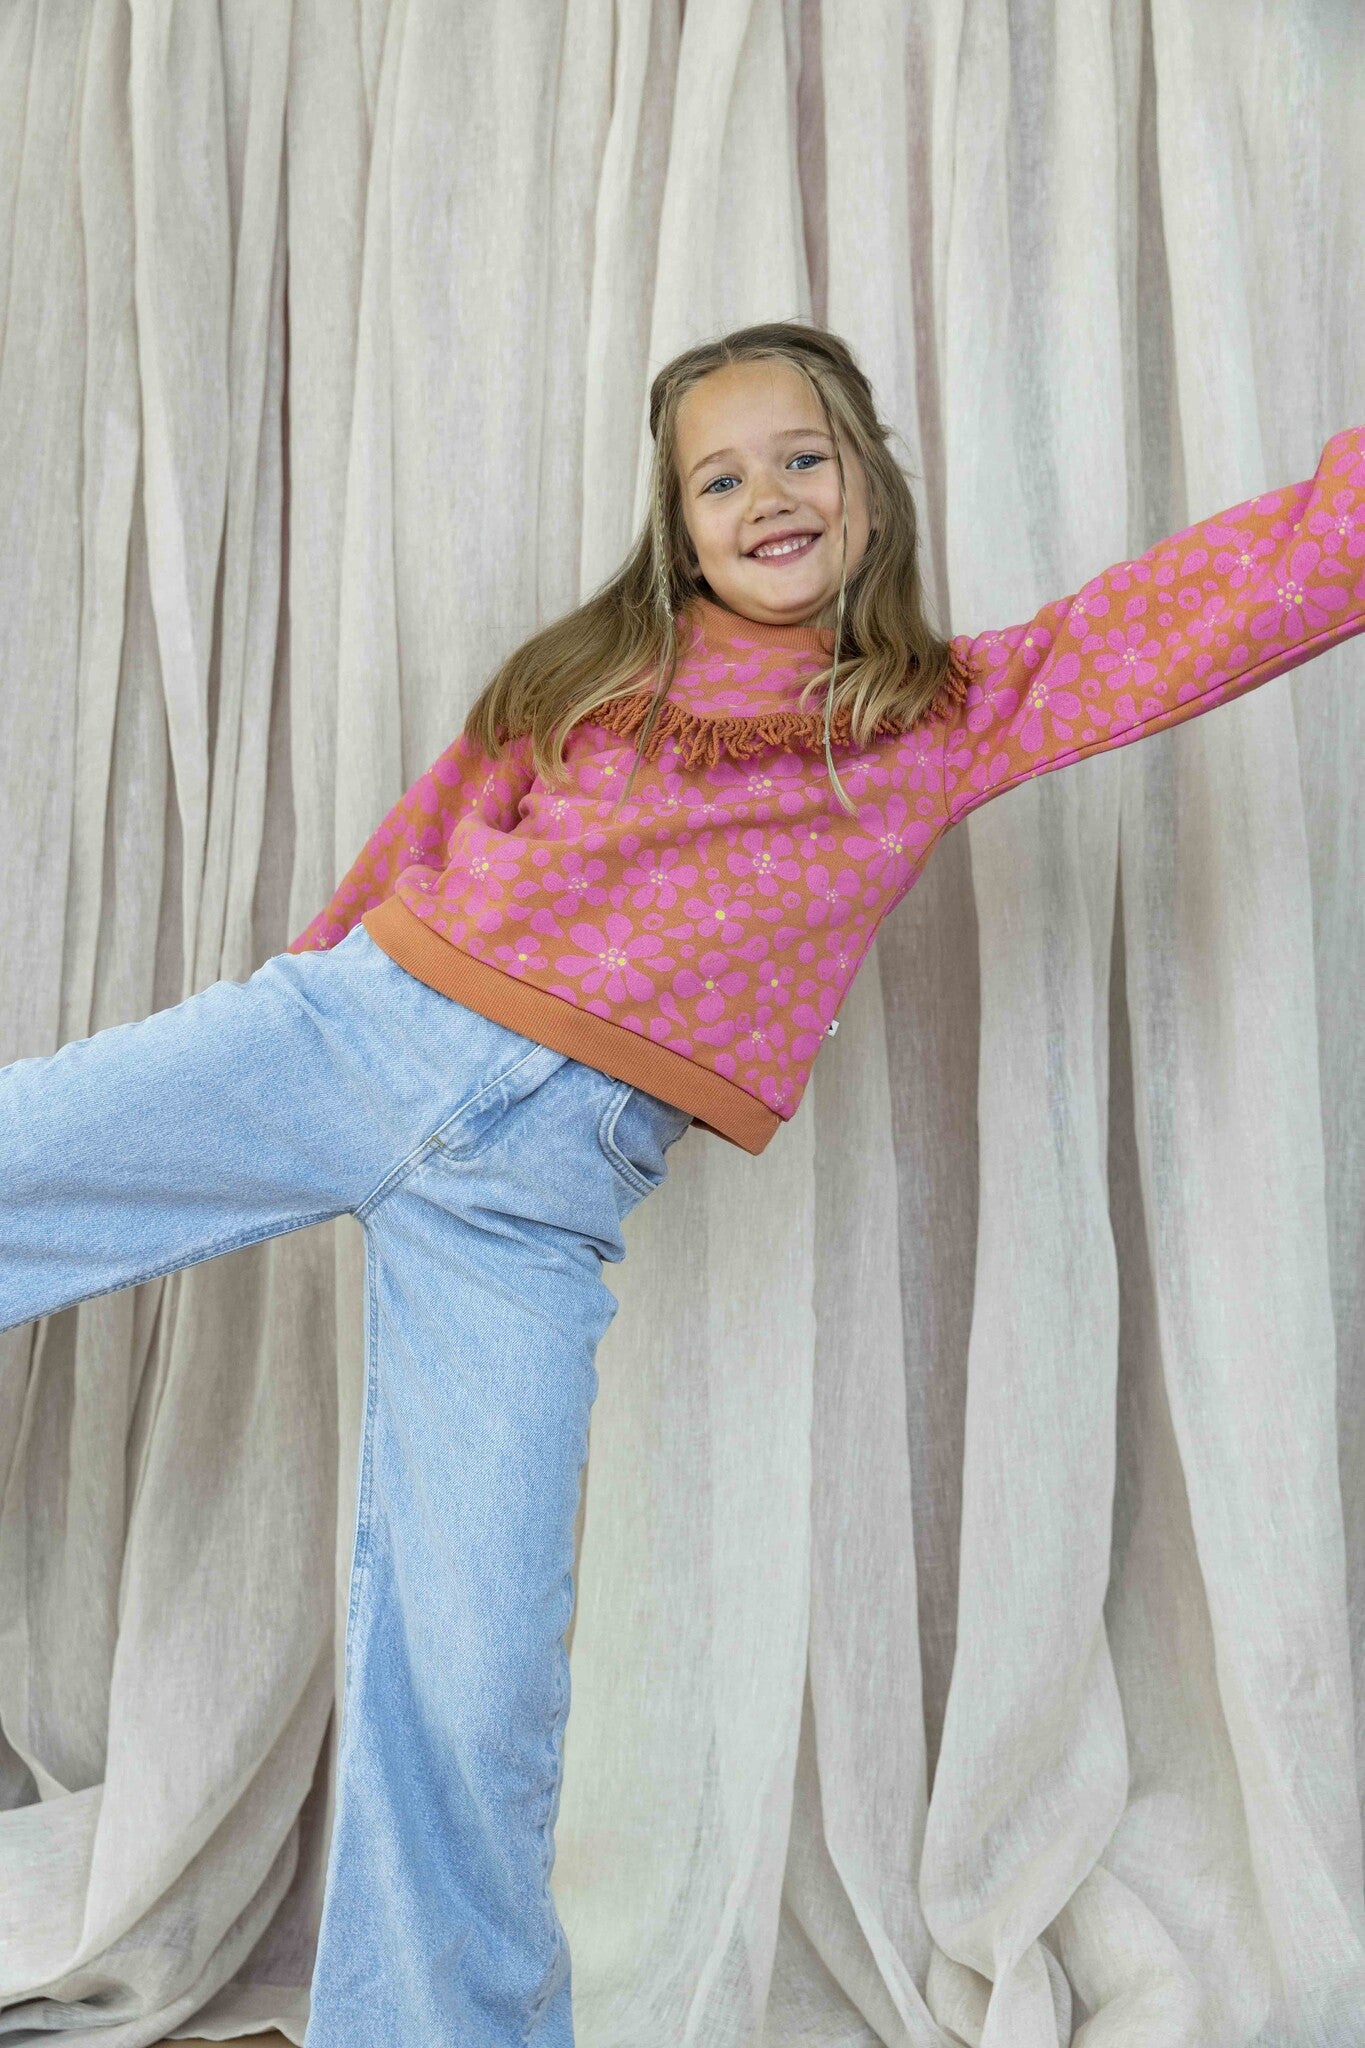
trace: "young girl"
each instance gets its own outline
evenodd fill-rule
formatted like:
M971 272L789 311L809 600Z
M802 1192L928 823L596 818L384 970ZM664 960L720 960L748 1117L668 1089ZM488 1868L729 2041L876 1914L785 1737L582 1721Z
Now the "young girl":
M456 739L379 825L325 910L244 984L220 982L177 1006L0 1070L0 1328L349 1211L366 1229L367 1364L337 1800L307 2046L571 2044L570 1962L549 1889L566 1717L574 1525L600 1341L617 1307L601 1265L624 1258L623 1219L666 1176L668 1151L690 1125L756 1155L797 1111L815 1059L869 944L951 825L1020 782L1197 716L1365 628L1365 427L1334 434L1311 476L1198 523L1007 629L944 641L922 614L915 508L865 379L836 335L773 322L683 352L650 390L655 458L650 520L621 570L587 602L530 639L497 671Z

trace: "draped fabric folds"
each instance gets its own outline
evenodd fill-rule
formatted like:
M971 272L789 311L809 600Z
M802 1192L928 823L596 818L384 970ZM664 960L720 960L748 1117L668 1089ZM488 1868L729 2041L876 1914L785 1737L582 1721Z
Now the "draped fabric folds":
M870 952L798 1116L760 1160L694 1132L630 1228L585 1475L556 1896L573 1949L576 2027L583 2047L1339 2048L1365 2038L1365 1671L1365 806L1365 652L1356 640L1198 721L1024 785L953 832ZM648 379L681 346L752 319L811 317L846 336L870 376L921 508L926 583L945 631L1003 626L1218 507L1309 474L1326 437L1365 415L1365 38L1351 8L1302 0L559 0L12 0L0 16L0 788L9 881L0 896L0 1063L246 976L311 918L387 807L452 737L497 659L612 570L643 519ZM0 1334L0 2036L129 2047L274 2029L301 2043L330 1817L338 1630L349 1564L361 1365L362 1232L349 1218Z

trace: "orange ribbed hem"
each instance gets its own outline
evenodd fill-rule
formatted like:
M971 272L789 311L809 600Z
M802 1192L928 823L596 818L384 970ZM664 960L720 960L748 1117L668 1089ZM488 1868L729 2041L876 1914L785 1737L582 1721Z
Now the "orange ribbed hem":
M470 955L432 930L396 895L363 913L361 923L378 946L416 979L511 1030L688 1111L699 1126L755 1155L763 1151L783 1120L758 1099L725 1078L671 1050Z

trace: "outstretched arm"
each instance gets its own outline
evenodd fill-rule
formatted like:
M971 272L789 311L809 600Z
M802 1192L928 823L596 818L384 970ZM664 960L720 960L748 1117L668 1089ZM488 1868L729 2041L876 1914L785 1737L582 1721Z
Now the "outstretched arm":
M1052 601L1024 624L953 641L972 661L976 678L943 735L942 788L947 826L1022 781L1190 719L1306 661L1324 649L1365 629L1365 425L1331 436L1310 479L1254 497L1161 541L1138 558L1113 566L1089 581L1073 596Z
M366 911L392 894L400 874L413 865L440 870L451 835L465 817L475 816L492 829L509 832L516 822L520 802L533 783L529 733L518 736L495 762L463 732L392 808L364 846L328 903L286 948L290 954L333 947L343 939Z

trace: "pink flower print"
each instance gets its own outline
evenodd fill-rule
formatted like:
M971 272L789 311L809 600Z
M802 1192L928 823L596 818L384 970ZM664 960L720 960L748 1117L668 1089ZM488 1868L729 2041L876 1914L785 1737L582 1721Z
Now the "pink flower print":
M682 907L684 914L694 925L699 938L730 945L745 936L745 922L752 914L753 906L722 880L716 880L705 887L704 891L685 899ZM670 927L670 933L679 935L679 927Z
M733 820L737 814L735 804L742 804L743 786L734 787L728 792L710 789L691 781L683 790L682 795L687 813L686 829L690 836L704 826L718 827ZM718 769L707 770L707 781L714 783L717 778ZM723 761L717 768L733 765Z
M1316 541L1305 540L1292 547L1286 567L1266 572L1249 594L1249 604L1264 606L1250 618L1250 631L1257 640L1273 639L1291 645L1331 625L1330 613L1344 609L1349 597L1343 585L1314 582L1314 575L1323 554Z
M888 784L891 778L887 775L871 775L864 764L857 760L839 760L836 755L836 770L847 796L856 805L861 804L869 792L869 784ZM831 792L830 803L835 802Z
M681 751L670 742L665 748L657 765L660 770L660 803L666 803L675 809L682 803L690 780L690 773L683 762Z
M1090 620L1107 618L1110 608L1110 598L1102 577L1089 580L1073 597L1067 610L1066 621L1069 631L1083 641L1091 631Z
M649 1020L648 1034L655 1042L664 1042L687 1057L691 1056L693 1049L691 1038L687 1034L687 1022L674 995L667 989L662 989L657 998L654 1011Z
M1000 642L993 642L989 651L992 657L999 655L998 665L993 666L979 682L975 680L969 685L965 702L965 724L970 731L977 731L997 726L1013 715L1019 700L1019 690L1012 678L1012 649L1002 649Z
M933 835L931 826L911 816L904 797L894 792L883 805L869 804L860 807L856 821L861 829L845 836L844 849L854 860L862 863L868 875L879 882L882 889L895 891L908 876Z
M565 918L585 905L599 906L607 900L607 891L603 884L607 866L601 859L587 859L575 850L565 850L557 869L547 869L542 878L544 890L552 898L554 911Z
M575 787L584 794L600 795L604 790L612 794L617 786L623 787L635 755L635 740L611 735L600 729L595 744L586 743L580 748L566 749L565 762L572 768ZM652 764L644 762L637 774L634 797L654 774Z
M678 900L679 889L694 887L698 877L696 865L685 857L677 847L651 847L643 848L623 871L623 880L635 906L642 908L655 904L670 909Z
M493 948L493 958L504 972L523 978L528 972L544 970L549 965L545 956L528 933L524 933L514 942L500 944Z
M1072 737L1074 721L1081 715L1083 707L1079 696L1068 687L1080 674L1081 663L1074 651L1061 655L1046 672L1033 680L1010 726L1024 750L1037 753L1048 743L1043 720L1050 716L1056 736L1067 743ZM1149 648L1155 653L1157 643L1148 640L1143 626L1136 621L1125 629L1113 627L1104 636L1112 654L1097 656L1096 665L1107 662L1109 666L1139 658L1135 650L1130 656L1127 649Z
M1365 444L1354 438L1359 429L1343 429L1339 434L1332 436L1328 445L1336 449L1330 464L1330 474L1344 478L1349 485L1365 488Z
M834 931L827 936L825 958L818 963L817 972L823 981L832 981L841 992L852 978L866 945L865 935L855 931Z
M474 750L467 736L462 733L445 751L433 765L428 778L434 783L438 782L447 788L461 783L474 756Z
M565 790L551 792L537 789L527 797L527 812L533 819L533 829L541 838L574 840L581 836L583 831L583 817L570 792Z
M475 930L490 934L501 929L505 921L504 912L498 905L479 900L476 896L466 898L467 928L471 932Z
M1146 687L1158 673L1157 660L1160 650L1158 642L1141 622L1136 620L1123 631L1112 629L1105 635L1107 651L1096 655L1093 665L1096 672L1108 678L1110 688L1126 685L1136 688ZM1081 707L1072 696L1071 706L1064 715L1072 719L1079 714ZM1064 738L1071 737L1068 731L1063 733Z
M883 787L899 779L899 766L891 750L898 743L893 739L873 740L869 750L854 752L834 744L836 770L845 789L856 801L865 793L869 785ZM835 800L830 793L821 745L819 756L820 767L817 781L808 786L808 794L817 808L826 809Z
M660 818L675 814L679 808L678 798L669 792L660 773L654 772L649 776L637 779L631 807L640 811L642 824L652 828ZM658 763L652 763L651 769L657 771Z
M1185 621L1185 631L1190 642L1201 648L1227 644L1226 626L1228 614L1225 600L1213 593L1203 599L1200 611ZM1181 635L1174 634L1167 637L1167 657L1177 658L1181 650ZM1239 605L1238 617L1244 617L1245 598Z
M791 1046L792 1058L802 1061L813 1059L822 1044L828 1023L833 1016L840 1000L840 991L828 987L821 991L815 1005L803 1001L794 1005L790 1016L795 1032Z
M695 967L683 967L674 974L672 986L677 995L693 1005L698 1018L708 1025L713 1024L725 1011L727 998L733 998L743 994L749 978L745 972L728 964L728 956L723 952L714 950L702 954Z
M967 780L978 795L1001 784L1011 769L1009 754L992 754L989 739L982 739L983 755L971 765ZM947 814L955 820L962 815L962 808L969 800L965 792L956 803L950 801Z
M843 868L834 876L823 863L817 863L807 871L806 882L809 893L806 914L807 925L814 926L828 922L832 925L845 921L850 913L860 885L858 875L851 869Z
M752 639L730 641L729 645L734 652L728 655L712 655L708 652L697 662L696 673L702 680L721 686L732 684L743 685L758 681L763 674L767 650ZM738 692L721 690L742 708L750 696L741 688Z
M678 693L689 709L701 715L730 716L743 715L752 705L752 693L742 685L735 686L733 682L734 670L723 664L711 664L702 676L685 678L689 687Z
M918 725L893 742L895 764L898 777L908 789L936 797L940 788L939 755L939 738L941 727L936 720L934 726Z
M831 851L837 846L837 835L828 825L816 824L809 827L798 828L797 843L798 856L807 863L814 861L823 853Z
M503 886L516 877L516 860L512 860L496 846L471 846L460 861L460 894L470 923L482 932L495 932L503 920L503 914L510 904L503 901Z
M753 885L762 895L770 897L779 894L783 884L798 880L801 873L800 864L792 855L792 840L787 834L779 832L768 833L753 827L741 833L741 847L727 855L726 864L732 874L753 876ZM746 885L744 893L751 893L750 885Z
M1036 667L1052 644L1053 635L1043 623L1041 614L1027 629L1012 629L1010 636L1014 652L1030 671Z
M491 901L502 899L505 884L510 884L517 876L517 863L514 850L507 847L504 836L486 827L480 827L470 832L461 863L468 880L471 893Z
M804 1071L794 1076L765 1074L759 1078L758 1091L764 1102L786 1120L792 1115L798 1081L803 1087L808 1075Z
M653 934L636 933L629 918L611 910L604 920L605 930L583 921L569 927L569 937L582 951L556 957L555 967L579 979L583 989L593 994L602 989L609 1003L618 1004L629 998L640 1001L653 999L656 984L644 970L646 963L653 973L671 969L673 961L663 953L661 940Z
M1365 524L1355 492L1339 491L1334 496L1331 510L1315 512L1307 522L1310 531L1318 537L1325 552L1338 557L1343 550L1349 560L1365 555Z
M415 824L409 825L402 853L408 865L432 865L432 856L444 850L445 836L439 824L432 824L422 827Z
M782 815L797 815L806 809L809 799L805 762L799 754L790 751L744 761L733 761L723 757L707 779L721 789L730 791L747 806L754 803L772 803Z
M737 1035L732 1042L732 1050L740 1062L752 1061L764 1066L776 1063L786 1064L786 1027L774 1014L770 1004L756 1003L752 1012L741 1012L736 1019Z
M651 823L676 818L682 807L686 770L681 768L681 753L675 749L667 763L662 758L655 764L660 770L658 778L648 789L648 818ZM642 784L638 781L635 789L640 790Z
M775 1010L785 1007L790 998L790 985L795 970L789 965L783 965L771 958L760 963L756 975L756 1001L767 1002Z
M1258 573L1259 565L1265 556L1274 551L1274 541L1264 536L1257 538L1251 529L1234 530L1230 544L1219 549L1212 558L1212 566L1217 576L1229 582L1240 590L1251 576ZM1201 601L1197 591L1191 593L1181 590L1180 603L1186 604L1187 596L1192 596L1195 605Z

